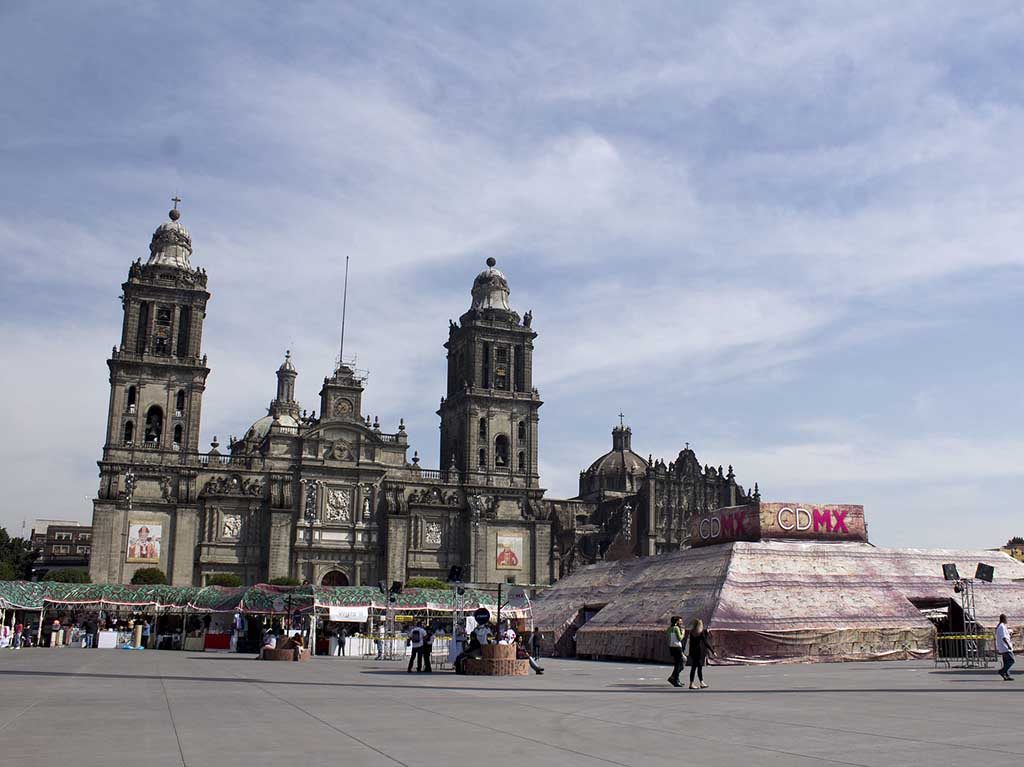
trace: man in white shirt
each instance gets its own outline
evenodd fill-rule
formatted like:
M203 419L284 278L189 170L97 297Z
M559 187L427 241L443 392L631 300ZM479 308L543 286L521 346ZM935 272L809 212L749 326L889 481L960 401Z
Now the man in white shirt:
M1003 665L999 672L1000 676L1006 681L1010 681L1014 678L1009 674L1009 670L1015 661L1010 631L1006 624L1007 618L1006 614L1000 614L999 621L995 633L995 650L1002 655Z
M422 652L426 635L426 631L422 626L420 621L417 621L413 629L410 630L409 637L411 648L411 653L407 673L412 673L414 661L416 663L418 672L423 671L423 657Z

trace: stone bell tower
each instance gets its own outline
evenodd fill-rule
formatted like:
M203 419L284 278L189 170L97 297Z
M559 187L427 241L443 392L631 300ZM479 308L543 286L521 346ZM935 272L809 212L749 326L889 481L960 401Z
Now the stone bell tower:
M471 308L460 318L460 324L450 323L448 340L446 344L448 365L447 391L437 415L441 416L440 455L441 469L455 465L466 483L502 487L538 488L538 410L542 404L532 378L533 342L537 335L532 328L532 315L529 311L521 318L509 305L509 284L493 258L488 258L486 268L474 279Z
M93 582L126 582L140 564L125 553L132 522L145 522L153 535L160 529L159 558L151 563L164 569L173 584L192 582L192 530L194 526L197 462L202 401L209 369L200 348L208 298L206 271L191 267L192 240L181 220L177 197L168 221L156 228L151 240L148 259L133 262L122 288L122 337L108 360L110 392L106 433L100 466L100 486L93 513L94 536L90 571Z
M206 289L206 272L191 267L192 243L188 231L180 222L179 200L175 199L175 208L169 212L170 221L159 226L152 236L149 259L144 265L139 259L130 266L128 279L122 286L123 325L120 345L114 348L108 363L111 387L105 453L132 448L150 451L198 452L202 398L209 369L201 352L202 333L209 294Z

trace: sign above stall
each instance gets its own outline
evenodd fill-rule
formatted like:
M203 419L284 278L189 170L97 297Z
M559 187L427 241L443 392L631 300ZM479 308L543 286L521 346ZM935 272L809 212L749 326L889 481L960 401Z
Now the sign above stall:
M867 542L868 538L863 506L843 504L815 504L788 502L762 502L753 504L722 508L694 518L691 524L690 545L696 547L735 541L756 541L778 539L791 539L829 541L852 541Z
M354 622L359 623L368 621L368 607L342 606L333 606L329 608L329 620L333 622Z

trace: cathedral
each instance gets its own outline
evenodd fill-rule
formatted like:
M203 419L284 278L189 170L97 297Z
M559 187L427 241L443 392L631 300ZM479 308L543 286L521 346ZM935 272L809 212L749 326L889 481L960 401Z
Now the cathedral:
M545 499L538 471L539 394L533 383L534 340L531 311L521 316L509 305L509 283L492 258L472 283L470 308L448 327L446 391L440 402L440 468L422 468L401 421L397 433L387 433L361 409L366 376L343 360L323 379L318 410L307 415L295 399L296 369L287 351L278 370L276 394L264 415L222 453L216 438L205 453L199 447L202 400L209 369L201 343L209 298L206 270L192 266L192 238L181 221L176 199L170 218L153 232L148 260L132 262L122 288L123 332L109 359L110 398L97 497L93 504L92 582L127 583L140 567L159 567L174 585L205 585L213 575L232 573L248 584L286 578L324 585L358 585L407 580L417 575L444 579L457 566L467 582L547 585L578 566L603 559L650 555L686 546L689 521L694 513L750 500L731 472L700 465L688 447L669 465L631 452L631 430L621 423L613 432L613 449L581 473L579 496L565 500Z

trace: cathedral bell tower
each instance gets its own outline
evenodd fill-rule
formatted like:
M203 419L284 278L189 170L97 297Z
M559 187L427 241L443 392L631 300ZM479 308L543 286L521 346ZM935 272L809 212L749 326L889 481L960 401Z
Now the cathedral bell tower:
M123 317L121 338L108 361L110 389L107 425L101 460L99 493L93 503L93 542L89 572L94 583L128 583L137 569L148 566L160 567L173 585L192 584L199 526L198 479L204 457L198 454L202 399L209 370L201 350L203 325L209 296L205 271L191 267L192 240L181 221L176 199L168 221L160 225L151 237L149 260L133 262L122 288ZM138 548L141 535L150 537L145 550Z
M531 327L532 315L529 311L522 319L509 305L509 286L505 275L497 269L495 259L489 257L486 269L477 276L473 284L471 308L460 319L459 324L450 323L448 340L446 344L448 365L447 396L443 398L438 413L441 419L440 458L442 469L456 467L467 484L539 489L538 457L538 411L542 403L532 383L532 356L535 333Z
M198 451L202 398L209 370L201 350L203 324L210 295L206 289L206 272L191 267L192 243L188 231L179 221L181 214L176 205L169 213L170 221L159 226L152 236L149 259L143 265L139 259L130 266L128 279L122 286L123 319L121 341L108 361L111 389L104 457L127 449L194 453Z

